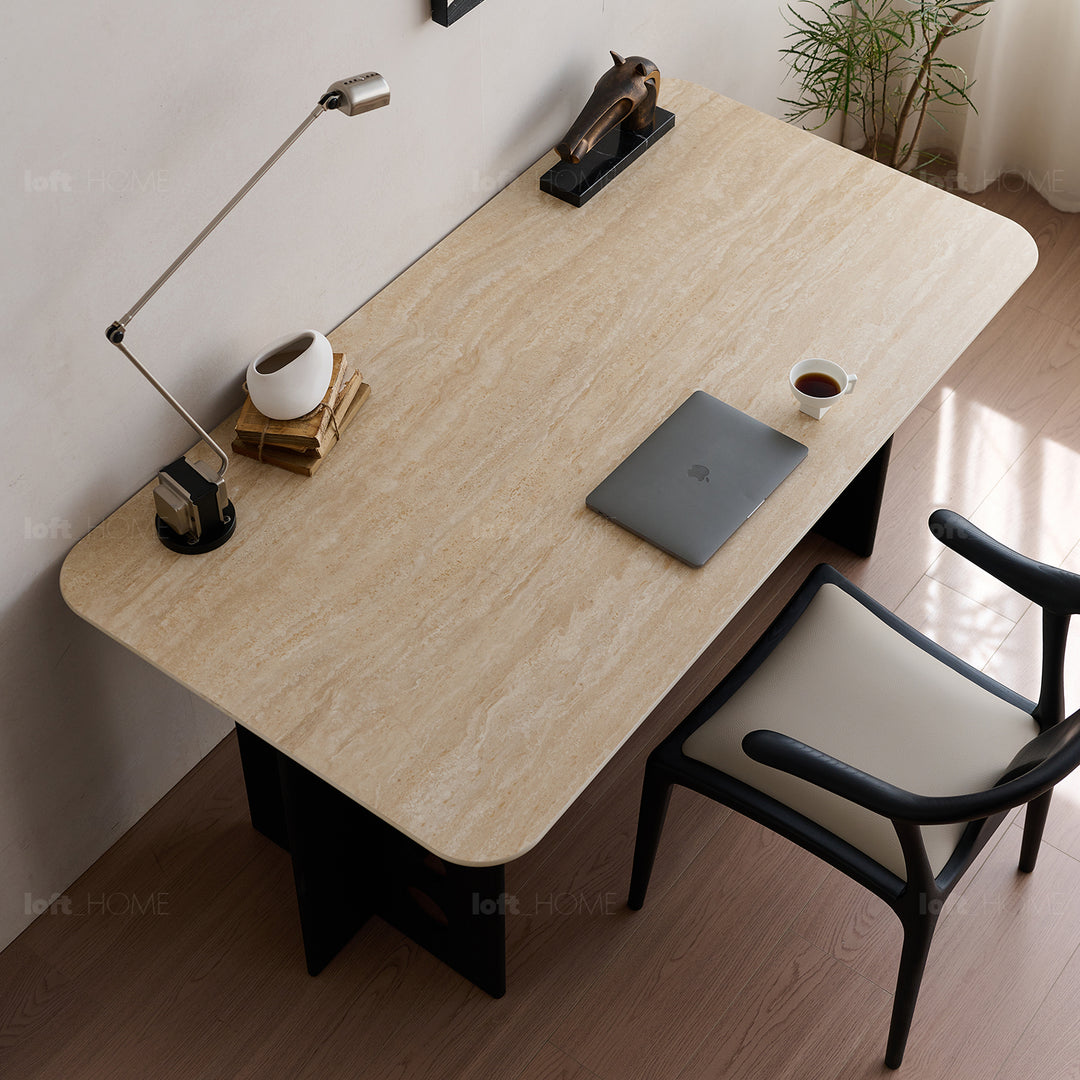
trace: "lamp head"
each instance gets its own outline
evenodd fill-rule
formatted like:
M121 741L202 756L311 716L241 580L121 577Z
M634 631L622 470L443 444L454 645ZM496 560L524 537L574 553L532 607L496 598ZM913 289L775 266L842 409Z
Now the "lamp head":
M327 109L336 109L346 115L352 116L379 108L388 104L390 100L390 89L385 79L378 72L368 72L360 75L340 80L329 87L321 100Z

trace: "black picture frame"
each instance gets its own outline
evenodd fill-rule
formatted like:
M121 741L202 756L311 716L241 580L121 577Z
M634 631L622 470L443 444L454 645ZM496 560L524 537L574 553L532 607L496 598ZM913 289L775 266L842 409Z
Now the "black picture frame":
M444 26L451 25L478 5L483 0L432 0L432 19L438 24Z

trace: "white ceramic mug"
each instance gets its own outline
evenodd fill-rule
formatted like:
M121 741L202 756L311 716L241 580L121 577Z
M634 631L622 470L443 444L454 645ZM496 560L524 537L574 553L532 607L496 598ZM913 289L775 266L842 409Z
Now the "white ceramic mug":
M333 350L326 337L316 330L303 330L280 339L263 349L248 367L247 386L252 403L264 416L277 420L289 420L304 416L318 406L329 387L333 372Z
M792 393L802 412L816 419L821 419L832 405L840 401L842 397L852 392L857 381L857 375L848 373L838 364L832 361L818 358L801 360L792 367L789 378ZM818 380L817 393L805 392L796 385L799 381L815 374L825 376L825 380ZM838 391L821 394L822 383L827 383L838 387Z

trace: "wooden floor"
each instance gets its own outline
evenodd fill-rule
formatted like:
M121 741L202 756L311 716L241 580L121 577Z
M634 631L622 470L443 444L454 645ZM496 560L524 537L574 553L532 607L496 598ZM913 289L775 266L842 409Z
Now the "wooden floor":
M305 974L288 857L249 828L235 740L227 739L0 956L0 1076L7 1078L304 1078L546 1080L860 1078L880 1075L899 942L898 923L882 904L810 856L747 821L685 791L676 792L646 909L633 914L624 907L643 757L712 670L728 667L815 562L828 559L923 630L1032 696L1037 682L1038 624L1031 610L942 554L924 526L930 509L947 504L1031 555L1080 570L1080 219L1052 211L1036 196L1007 184L978 199L1024 224L1040 242L1040 269L897 434L877 553L863 564L819 540L805 540L709 653L532 854L510 867L509 993L497 1002L477 991L381 922L370 922L317 979ZM1017 875L1018 825L1005 827L945 911L931 956L902 1074L921 1080L1050 1080L1080 1077L1080 781L1059 788L1036 873ZM1080 664L1068 683L1080 704Z

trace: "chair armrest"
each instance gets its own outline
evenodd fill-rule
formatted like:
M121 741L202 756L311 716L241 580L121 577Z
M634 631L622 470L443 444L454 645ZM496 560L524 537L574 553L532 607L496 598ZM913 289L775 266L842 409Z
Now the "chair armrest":
M916 794L880 779L787 735L769 730L754 730L745 735L741 744L745 753L757 762L781 770L831 792L884 817L920 825L946 824L986 818L1016 806L1040 793L1040 789L1033 790L1034 771L1029 778L1017 778L989 790L952 796L928 796ZM1040 788L1047 791L1059 777L1050 777Z
M911 812L918 808L921 797L878 778L787 735L772 730L756 730L748 733L742 741L742 748L747 755L759 763L779 769L851 801L885 817L910 820Z
M950 510L938 509L929 517L929 528L939 541L1014 590L1046 610L1062 615L1080 613L1080 575L1039 562L1016 552L981 531L960 515Z

